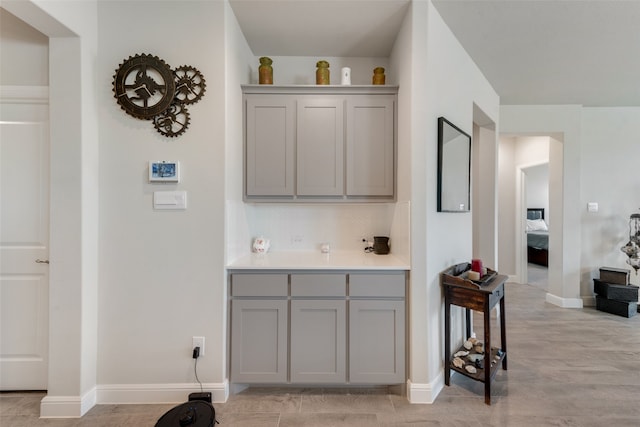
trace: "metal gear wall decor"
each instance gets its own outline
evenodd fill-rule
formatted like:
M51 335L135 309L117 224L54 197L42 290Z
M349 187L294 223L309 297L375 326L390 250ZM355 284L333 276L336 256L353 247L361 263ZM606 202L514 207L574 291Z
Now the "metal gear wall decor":
M192 66L184 65L172 70L170 66L157 56L142 53L131 56L119 65L113 78L113 91L117 102L126 113L141 120L152 120L155 128L160 134L169 137L176 137L184 133L190 124L190 117L186 105L196 104L203 96L206 90L206 82L201 72Z
M153 123L156 130L163 135L169 137L176 137L185 132L189 125L190 121L190 116L185 105L178 102L174 102L164 111L153 118Z
M205 80L201 73L195 68L191 66L184 65L174 70L176 89L175 98L184 104L193 104L199 101L202 97L206 89L206 85Z

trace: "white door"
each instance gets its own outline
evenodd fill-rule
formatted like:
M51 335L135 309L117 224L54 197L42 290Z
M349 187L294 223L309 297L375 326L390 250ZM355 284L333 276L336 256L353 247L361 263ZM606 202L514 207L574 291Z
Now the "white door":
M45 88L4 88L0 92L0 390L46 390L48 369L48 315L49 291L48 287L49 225L49 142L48 105Z

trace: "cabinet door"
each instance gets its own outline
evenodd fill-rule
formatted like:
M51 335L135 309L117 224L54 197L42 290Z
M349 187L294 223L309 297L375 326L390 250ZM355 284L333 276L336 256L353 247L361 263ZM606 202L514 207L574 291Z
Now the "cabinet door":
M346 196L383 196L394 197L394 141L395 137L394 124L394 115L395 97L391 95L364 95L360 96L351 96L347 99L346 128L346 174Z
M405 379L405 301L389 300L351 300L349 308L350 315L349 364L351 383L373 383L386 384L403 383Z
M247 196L294 196L294 171L295 103L294 99L286 95L256 96L247 95L246 100L245 132L246 144L245 184Z
M244 382L251 383L283 383L287 381L287 300L232 300L231 339L231 381L240 383Z
M342 196L344 192L344 121L343 98L325 96L321 97L300 97L297 106L297 189L296 193L300 196Z
M292 383L342 383L346 381L346 300L291 300L291 354L290 358Z

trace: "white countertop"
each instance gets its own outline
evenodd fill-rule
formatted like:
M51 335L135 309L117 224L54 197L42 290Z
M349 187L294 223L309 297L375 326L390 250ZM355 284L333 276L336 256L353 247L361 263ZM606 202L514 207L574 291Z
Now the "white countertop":
M252 253L237 259L227 265L227 269L253 269L257 270L270 269L303 270L410 270L410 264L391 254L381 255L356 251L333 251L327 255L316 251L292 251L286 252Z

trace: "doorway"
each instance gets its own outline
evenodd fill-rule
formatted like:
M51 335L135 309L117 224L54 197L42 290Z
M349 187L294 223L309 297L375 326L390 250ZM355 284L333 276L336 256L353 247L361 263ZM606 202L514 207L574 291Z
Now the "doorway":
M549 162L521 168L523 188L521 204L525 213L526 219L524 234L527 238L522 240L525 246L522 250L526 257L526 268L522 269L524 276L521 282L546 290L548 285L549 233L548 229L549 207Z
M9 100L4 89L0 95L0 130L2 137L0 144L0 183L1 189L0 240L0 390L46 390L48 377L49 295L49 142L48 109L46 89L40 91L39 98L34 98L34 90L24 89L20 93L13 93Z
M49 38L4 9L0 7L2 63L11 64L3 68L3 74L0 82L0 190L0 390L48 390L49 332L49 260L50 222L49 216L50 184L50 143L48 74Z
M510 280L519 283L533 283L548 291L550 277L553 277L554 262L549 261L546 266L536 264L530 267L528 261L527 208L535 208L542 212L547 230L546 241L544 245L547 255L553 246L552 241L558 237L552 232L562 228L562 199L563 195L562 184L562 136L554 135L531 136L527 135L502 135L499 139L499 220L498 240L500 269L510 276Z

